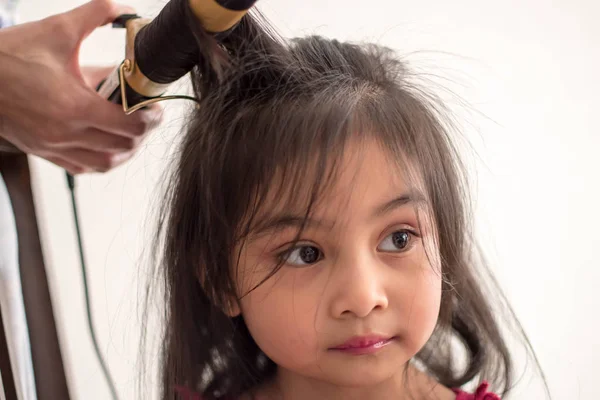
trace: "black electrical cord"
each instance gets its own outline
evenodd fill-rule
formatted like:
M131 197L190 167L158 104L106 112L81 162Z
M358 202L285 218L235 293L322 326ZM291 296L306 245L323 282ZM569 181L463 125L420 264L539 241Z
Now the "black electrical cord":
M75 194L75 179L70 173L66 174L68 186L70 190L72 203L73 212L76 231L79 249L80 261L82 272L82 276L86 306L88 326L92 342L99 362L106 380L109 386L113 400L119 400L115 386L105 362L101 354L95 333L91 310L89 289L87 279L87 271L83 248L81 231L79 223L78 212Z

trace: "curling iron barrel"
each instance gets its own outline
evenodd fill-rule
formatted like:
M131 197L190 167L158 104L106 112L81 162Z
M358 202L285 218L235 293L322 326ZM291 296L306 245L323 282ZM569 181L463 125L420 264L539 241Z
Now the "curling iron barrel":
M195 35L189 24L198 22L206 32L216 35L217 40L231 31L257 0L171 0L154 20L143 19L136 15L122 15L113 23L113 27L123 27L127 29L126 46L126 59L98 88L99 93L110 101L122 105L126 113L131 113L150 103L167 98L162 96L166 91L168 86L192 70L202 59Z

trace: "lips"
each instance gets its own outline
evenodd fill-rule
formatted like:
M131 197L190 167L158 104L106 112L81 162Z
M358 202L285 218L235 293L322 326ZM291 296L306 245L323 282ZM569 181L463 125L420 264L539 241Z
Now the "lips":
M355 354L372 354L391 343L396 338L394 337L378 335L369 335L367 336L358 336L352 338L340 345L329 349L331 350L344 353Z

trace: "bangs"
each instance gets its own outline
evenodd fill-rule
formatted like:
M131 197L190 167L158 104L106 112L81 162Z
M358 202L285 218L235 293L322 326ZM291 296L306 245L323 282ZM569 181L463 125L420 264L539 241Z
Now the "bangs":
M417 127L405 124L405 115L399 103L383 96L340 96L332 101L332 95L340 91L333 91L311 99L290 99L265 105L262 110L240 123L245 134L255 135L250 142L257 146L253 150L245 146L242 154L230 153L231 162L240 162L248 166L244 175L236 178L243 183L249 195L242 203L247 205L242 217L236 221L237 243L242 242L255 232L261 231L273 215L285 210L285 214L290 216L302 216L301 227L305 225L316 207L322 204L324 193L336 183L341 172L341 161L347 153L351 143L356 159L361 160L361 150L367 142L374 142L388 155L391 168L395 168L409 190L426 199L426 191L414 155L410 158L409 151L416 145L410 139L416 136ZM298 238L302 233L302 227L298 232Z

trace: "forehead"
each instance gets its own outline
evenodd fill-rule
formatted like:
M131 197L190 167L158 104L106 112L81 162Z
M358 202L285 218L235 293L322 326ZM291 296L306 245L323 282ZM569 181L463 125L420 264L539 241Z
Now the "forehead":
M316 163L296 171L295 177L290 179L290 174L281 174L275 178L259 208L256 219L258 223L271 215L280 214L305 215L311 205L309 214L316 219L340 219L352 217L365 217L381 204L401 195L409 195L413 198L423 200L425 192L422 183L414 169L405 159L393 154L375 140L350 142L339 156L327 160L327 167L320 171Z

